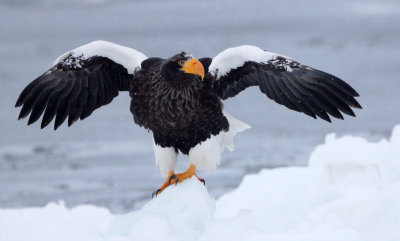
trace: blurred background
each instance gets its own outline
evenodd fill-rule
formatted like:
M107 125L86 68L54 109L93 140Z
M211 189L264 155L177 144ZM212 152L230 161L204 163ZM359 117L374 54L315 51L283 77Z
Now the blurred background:
M123 93L110 104L96 111L83 122L79 121L70 128L64 125L54 132L51 125L42 131L38 122L27 128L27 120L17 121L19 109L13 108L18 95L27 84L49 68L56 57L69 50L94 40L102 39L137 49L148 56L168 57L183 50L197 57L213 56L229 47L245 44L255 45L267 50L289 56L302 63L338 76L353 86L360 94L359 102L365 109L356 111L357 118L345 117L344 121L334 119L331 124L290 110L271 101L256 88L249 88L237 97L225 102L225 110L254 128L237 135L235 152L225 152L222 157L222 165L214 172L201 173L211 194L216 197L237 187L244 175L257 172L261 169L295 165L306 165L310 153L316 145L324 142L325 135L333 132L340 136L346 134L361 136L373 141L388 137L394 125L400 123L400 4L399 0L353 1L286 0L276 1L202 1L176 0L172 1L154 0L121 1L101 0L0 0L0 208L15 208L31 206L42 206L51 201L65 200L68 207L84 203L108 207L113 213L121 213L141 207L164 181L155 166L151 134L135 125L129 110L130 99L127 93ZM188 165L186 157L180 156L178 168L183 171Z

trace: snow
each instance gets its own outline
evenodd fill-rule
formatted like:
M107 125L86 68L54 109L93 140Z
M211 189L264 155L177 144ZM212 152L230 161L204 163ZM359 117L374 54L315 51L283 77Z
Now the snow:
M54 65L55 65L62 61L71 53L73 54L73 57L78 57L82 56L84 60L94 56L99 56L106 57L112 60L117 63L123 65L127 69L129 74L132 74L136 68L140 67L141 62L148 58L144 54L134 49L133 49L106 41L98 40L79 47L65 53L60 56L54 61Z
M195 177L187 181L167 189L160 195L150 201L139 211L134 212L119 216L111 222L108 230L109 240L195 240L199 238L206 229L207 223L214 223L215 200L209 195L205 186Z
M101 240L103 235L99 230L106 230L113 217L107 209L88 205L84 205L71 209L66 208L64 203L61 202L57 204L51 203L42 208L35 208L0 210L0 240L19 241L45 241L49 240L68 241L78 241L83 240L90 241Z
M139 210L123 215L111 215L107 209L87 205L69 209L62 203L50 204L43 208L9 209L0 209L0 240L20 241L25 240L71 240L78 241L105 240L109 241L156 240L230 240L317 241L323 240L330 241L344 240L349 241L396 241L400 239L400 125L394 128L390 139L371 143L360 137L346 136L338 138L331 134L327 136L324 144L317 146L311 154L308 167L291 167L262 170L260 173L246 176L238 188L215 201L209 194L205 186L194 178L166 189L162 194L151 200Z
M221 52L213 58L212 62L209 67L210 72L217 76L217 79L227 74L232 69L238 68L238 67L242 66L245 62L252 61L260 63L265 63L279 56L289 59L288 57L263 50L258 47L249 45L244 45L236 47L229 48Z
M362 138L349 136L338 138L331 134L327 136L325 144L318 146L311 154L308 167L295 167L264 170L258 174L246 176L239 187L235 191L220 198L216 206L216 217L236 219L243 212L250 217L250 224L264 232L269 233L272 240L387 240L400 240L400 126L396 126L389 141L385 140L375 143L369 142Z

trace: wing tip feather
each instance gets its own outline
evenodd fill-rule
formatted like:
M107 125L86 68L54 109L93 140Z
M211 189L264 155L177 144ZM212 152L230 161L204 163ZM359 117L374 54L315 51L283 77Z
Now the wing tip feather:
M41 124L40 128L43 129L47 126L48 126L49 123L50 125L50 122L45 122L43 118Z
M21 111L18 117L18 120L21 120L27 117L28 116L30 112L26 113L24 113L21 109Z
M34 121L28 120L27 126L28 124L28 126L34 123Z
M15 105L15 108L17 108L21 106L22 106L23 102L19 100L18 99Z

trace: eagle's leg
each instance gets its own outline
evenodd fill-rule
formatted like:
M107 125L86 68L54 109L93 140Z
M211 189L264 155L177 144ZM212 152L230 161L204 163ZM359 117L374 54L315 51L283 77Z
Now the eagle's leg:
M153 197L158 195L170 185L179 183L186 179L188 179L194 176L201 182L205 185L205 180L198 177L195 171L196 169L195 165L191 164L188 170L182 173L176 174L175 175L173 171L170 171L165 183L156 191L152 194Z
M195 171L196 171L196 166L192 164L191 163L189 169L185 172L179 174L175 174L170 177L169 179L169 183L172 184L176 184L181 182L186 179L188 179L194 176L200 181L204 183L202 184L205 184L205 181L199 177L197 175Z

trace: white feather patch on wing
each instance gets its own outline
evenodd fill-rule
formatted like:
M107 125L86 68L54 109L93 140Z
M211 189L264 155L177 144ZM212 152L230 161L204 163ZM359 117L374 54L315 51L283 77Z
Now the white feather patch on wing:
M129 74L132 74L136 68L140 67L141 62L147 58L147 56L140 52L134 49L123 46L106 41L98 40L79 47L65 53L60 56L54 61L54 65L58 64L65 59L68 55L72 53L72 57L81 58L85 60L91 58L89 57L98 56L105 57L110 59L116 63L120 64L126 68Z
M156 164L160 169L161 175L165 177L167 177L170 171L174 171L175 169L177 158L177 153L175 152L175 148L171 147L165 147L165 148L158 145L153 141L153 147L156 163Z
M221 154L224 150L226 146L230 151L234 151L234 136L238 133L250 128L251 128L248 124L236 119L227 113L223 112L227 119L229 123L229 128L228 132L222 131L216 136L213 135L208 139L198 144L189 151L189 162L197 167L195 169L202 170L214 170L220 163L221 158Z
M279 56L283 57L290 60L290 58L286 56L266 51L256 46L247 45L243 45L237 47L229 48L221 52L214 57L209 67L209 72L215 75L217 79L227 74L232 70L244 65L245 62L252 61L260 63L266 63L271 60Z

